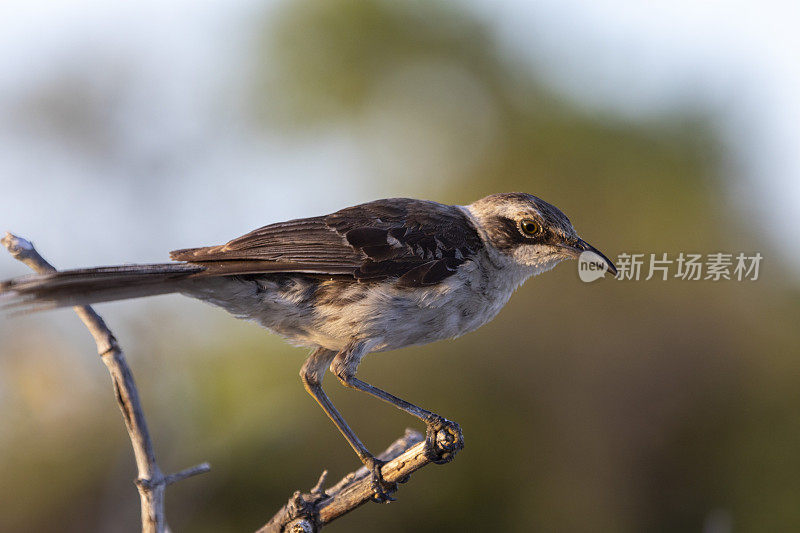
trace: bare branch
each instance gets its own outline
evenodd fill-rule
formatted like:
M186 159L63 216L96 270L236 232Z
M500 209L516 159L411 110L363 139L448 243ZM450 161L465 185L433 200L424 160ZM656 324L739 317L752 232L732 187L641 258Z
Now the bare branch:
M114 336L101 317L89 306L77 306L73 308L93 337L97 346L98 353L110 373L116 398L130 438L136 462L138 473L136 484L140 493L142 526L143 533L162 533L167 530L164 508L164 492L167 485L209 470L210 466L205 463L165 477L157 464L153 447L133 376L125 357ZM36 272L43 273L56 272L55 268L40 255L29 241L8 233L0 241L14 258L24 263Z
M165 475L164 482L165 485L170 485L172 484L193 476L208 472L211 468L209 463L205 462L200 464L166 476Z
M371 500L373 490L369 472L363 467L346 476L333 486L323 491L321 489L326 472L310 493L295 492L289 500L258 533L316 533L325 525ZM426 455L424 436L413 430L407 429L405 435L393 443L378 457L387 463L381 467L382 477L388 482L405 483L414 472L431 463L431 459ZM442 445L445 450L455 454L463 445L460 435L457 439Z

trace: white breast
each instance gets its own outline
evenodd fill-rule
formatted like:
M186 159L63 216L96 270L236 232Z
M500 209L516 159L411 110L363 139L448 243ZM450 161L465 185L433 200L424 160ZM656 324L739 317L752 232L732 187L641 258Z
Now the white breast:
M435 286L418 288L397 287L394 280L371 283L346 282L339 280L322 281L301 276L266 277L258 282L226 279L210 280L187 294L224 308L239 317L252 319L295 344L339 350L354 338L362 339L374 346L373 351L384 351L456 337L476 329L495 317L507 302L515 289L536 271L522 266L491 248L484 250L458 267L458 271ZM336 298L323 301L315 295L320 283L336 284Z
M480 254L475 258L462 264L456 273L435 286L410 289L396 287L393 281L370 284L355 284L352 290L363 292L357 297L342 295L353 302L344 307L336 305L319 306L320 320L313 336L313 342L334 349L341 349L353 336L371 340L375 351L385 351L459 336L478 328L496 316L522 281L529 275L519 269L500 266L486 254Z

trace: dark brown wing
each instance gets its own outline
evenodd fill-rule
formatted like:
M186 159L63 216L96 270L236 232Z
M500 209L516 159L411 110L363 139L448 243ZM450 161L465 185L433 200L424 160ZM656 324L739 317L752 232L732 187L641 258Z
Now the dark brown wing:
M314 273L330 275L348 275L360 280L377 280L395 277L403 285L416 286L434 284L450 275L479 249L481 241L471 222L459 208L426 201L399 198L376 201L344 209L330 215L296 220L265 226L220 246L179 250L170 253L173 259L203 265L207 270L201 275L283 272Z
M351 274L363 260L363 256L347 244L343 237L326 225L323 216L278 223L262 227L230 241L224 245L178 250L170 252L171 259L201 264L207 268L209 274L224 270L232 274L241 273L276 272L299 272L329 274Z
M326 217L326 224L345 237L348 243L366 256L353 275L359 279L383 279L389 277L397 277L401 285L418 286L436 283L453 274L459 265L474 255L481 246L481 240L474 226L460 208L427 201L398 198L367 203L341 210Z

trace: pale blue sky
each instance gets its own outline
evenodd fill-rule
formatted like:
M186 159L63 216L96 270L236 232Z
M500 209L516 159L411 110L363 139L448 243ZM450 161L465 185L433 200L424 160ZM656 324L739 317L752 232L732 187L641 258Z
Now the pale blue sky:
M244 23L259 7L255 0L204 2L5 1L0 6L0 207L0 226L33 237L62 267L104 263L164 260L167 249L221 241L274 220L315 214L387 194L416 196L414 182L400 186L371 182L346 132L326 131L315 137L291 141L264 131L255 136L240 107L242 59L253 40ZM738 205L759 205L754 215L800 269L800 45L800 4L789 2L738 2L674 0L665 2L551 0L535 2L474 0L467 5L499 28L504 46L546 74L546 81L582 105L644 118L687 106L710 110L730 151L728 199ZM69 127L30 113L30 102L47 102L49 84L96 87L91 97L107 101L101 112L108 131L80 131L74 144L48 132ZM0 275L20 273L21 266L0 260ZM99 195L96 185L98 178L111 184ZM26 207L26 198L36 197L38 211ZM153 194L125 195L127 187ZM52 222L69 218L70 228Z

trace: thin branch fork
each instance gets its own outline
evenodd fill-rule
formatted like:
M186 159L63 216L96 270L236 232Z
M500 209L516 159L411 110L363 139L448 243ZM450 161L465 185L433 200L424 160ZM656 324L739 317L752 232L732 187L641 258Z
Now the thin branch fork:
M138 472L136 483L140 496L142 528L143 533L162 533L168 530L166 522L164 506L164 495L166 486L189 477L209 471L210 465L205 463L165 476L157 464L154 450L133 376L124 354L111 331L100 316L89 306L75 306L74 310L91 334L96 342L98 353L110 373L117 402L122 414L132 445ZM39 273L56 272L55 268L38 253L31 242L8 233L0 241L13 257Z

